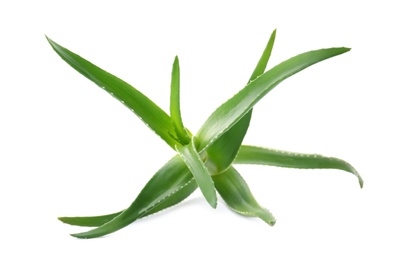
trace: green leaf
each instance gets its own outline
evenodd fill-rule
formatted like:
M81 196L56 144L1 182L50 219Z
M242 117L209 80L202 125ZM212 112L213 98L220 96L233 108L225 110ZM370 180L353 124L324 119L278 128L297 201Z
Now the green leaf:
M236 156L240 146L245 136L250 123L252 113L252 109L246 114L235 124L210 146L207 150L209 158L209 163L212 163L217 170L217 172L221 172L228 168L231 164ZM269 40L263 52L261 57L258 62L256 67L251 76L249 82L255 79L259 76L264 73L271 54L274 43L276 32L276 30L274 30L271 35Z
M190 138L187 133L184 127L181 116L180 105L180 74L179 61L176 55L173 65L171 85L170 108L170 112L173 123L176 131L177 137L180 141L181 144L187 144L190 142Z
M271 35L265 48L260 59L257 64L257 65L252 74L249 81L255 80L258 77L263 74L266 68L271 55L272 50L273 48L276 35L276 30L274 30Z
M252 110L246 115L209 147L206 151L209 157L207 165L213 165L208 167L215 169L215 173L220 173L227 169L231 165L235 158L247 131L251 118Z
M210 205L214 208L216 208L217 202L216 194L214 185L211 176L196 149L194 139L190 143L184 146L176 146L176 150L177 150L180 156L187 166L191 172L195 179L199 188L206 199Z
M174 133L174 128L170 118L166 113L142 93L127 83L113 75L107 72L58 44L47 37L48 41L56 53L73 68L90 80L105 90L121 102L137 115L141 120L165 141L170 146L173 148L179 143L170 135Z
M272 214L266 209L261 207L255 199L250 190L248 186L244 180L234 167L231 167L221 174L215 175L213 177L214 182L215 186L219 193L230 208L234 211L242 215L252 217L258 217L273 227L276 221Z
M155 204L148 210L141 214L140 214L138 218L142 218L158 212L175 205L179 203L188 197L197 187L197 185L193 178L189 180L178 189L165 197L162 200ZM79 226L97 227L102 225L110 221L117 216L123 212L122 211L111 214L98 216L72 217L60 217L59 220L67 224Z
M124 211L122 211L111 214L96 216L73 217L59 217L58 219L64 223L77 226L97 227L102 225L110 221L123 212Z
M86 232L71 235L78 238L93 238L106 235L116 231L128 225L143 216L153 213L155 208L159 210L166 207L160 205L171 196L177 193L187 196L193 192L197 187L191 173L179 156L175 156L156 173L143 189L132 204L124 211L109 221L99 227ZM182 196L172 198L174 203L180 201L185 198ZM184 188L185 193L180 193L178 192ZM170 200L169 203L163 204L166 206L170 206Z
M295 153L260 147L250 146L246 146L242 145L234 162L236 164L258 164L275 166L292 168L313 169L339 169L354 174L358 179L361 188L363 186L363 180L354 167L347 162L338 158L328 157L316 154L307 154Z
M257 102L272 89L282 81L296 73L316 63L321 61L346 52L351 49L346 48L332 48L328 49L324 49L307 52L289 59L281 63L260 76L251 82L234 96L215 110L202 126L197 134L199 142L198 150L200 153L208 148L213 143L224 133L227 131L243 117L247 113L248 113Z

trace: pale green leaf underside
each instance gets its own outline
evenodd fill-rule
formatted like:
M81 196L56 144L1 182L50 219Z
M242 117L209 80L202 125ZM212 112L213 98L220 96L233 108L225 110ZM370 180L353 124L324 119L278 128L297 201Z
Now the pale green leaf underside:
M127 83L113 75L107 72L81 57L47 38L48 41L58 55L72 67L87 78L105 90L114 97L120 101L132 111L149 127L173 148L179 143L170 135L174 133L174 128L170 117L152 101L139 91Z
M345 48L331 48L329 49L324 49L307 52L289 59L281 63L260 76L256 79L248 84L245 88L240 91L234 96L215 110L199 130L196 136L198 137L199 143L198 151L201 152L214 142L224 133L240 120L245 114L249 112L256 103L266 94L283 80L304 69L318 62L349 51L351 49Z
M228 206L234 211L240 214L245 216L256 217L260 218L270 225L274 225L276 221L272 214L266 209L261 207L255 199L250 190L248 186L244 180L234 167L231 167L221 174L213 176L214 183L219 193L222 197Z
M245 136L251 120L252 110L251 110L242 117L242 118L211 145L209 147L207 151L209 159L214 165L218 173L228 168L231 164L236 156L240 146ZM270 37L270 38L251 76L249 81L253 80L259 76L264 73L271 54L276 34L276 30L274 30Z
M175 156L156 173L143 189L132 204L125 210L109 221L99 227L86 232L76 234L72 234L72 236L80 238L93 238L106 235L116 231L128 225L141 217L154 213L171 205L178 203L194 191L197 187L191 173L179 156ZM80 218L61 218L61 220L67 223L71 223L78 225L82 222L84 218ZM88 223L91 219L100 222L104 220L108 217L108 221L110 215L106 216L92 217L86 217L86 224L94 225L94 223ZM175 194L173 198L162 205L162 203Z
M194 139L190 143L184 146L176 146L176 150L177 150L180 156L187 166L193 175L202 193L210 205L214 208L216 208L217 202L215 187L210 174L207 168L201 159L195 147Z
M324 156L316 154L306 154L289 152L272 149L253 146L248 146L242 145L234 162L236 164L258 164L291 168L314 169L339 169L354 174L358 179L361 188L363 186L363 180L354 167L345 161L337 158Z

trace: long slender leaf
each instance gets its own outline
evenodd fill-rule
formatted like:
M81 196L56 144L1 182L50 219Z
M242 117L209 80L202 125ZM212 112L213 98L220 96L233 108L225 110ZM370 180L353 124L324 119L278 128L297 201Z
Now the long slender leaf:
M93 227L97 227L102 225L110 221L123 212L124 211L122 211L111 214L95 216L71 217L59 217L58 219L64 223L67 224L78 226Z
M150 214L157 206L162 208L161 204L171 196L182 189L186 189L184 195L188 195L196 189L196 186L191 173L179 156L175 156L163 167L158 171L146 185L132 204L124 211L109 221L99 227L86 232L71 235L78 238L93 238L106 235L116 231L128 225L143 216ZM182 196L180 197L174 197L172 202L178 202L185 198Z
M187 133L183 124L181 116L180 105L180 73L179 60L176 55L173 65L171 85L170 108L170 112L173 123L176 131L177 137L180 141L181 144L187 144L190 142L190 138Z
M196 136L198 137L199 143L198 151L201 152L208 148L213 143L225 132L231 128L239 120L247 113L251 110L254 105L266 94L277 85L285 79L302 70L318 62L338 55L346 52L350 50L349 48L332 48L328 49L324 49L307 52L289 59L281 63L260 76L249 84L243 89L213 112L200 129Z
M175 205L179 203L188 197L198 187L193 177L184 184L181 183L181 187L167 195L161 200L156 203L148 210L140 214L138 218L142 218L158 212ZM123 212L122 211L111 214L97 216L73 217L60 217L59 220L67 224L79 226L97 227L102 225L110 221Z
M213 167L217 169L217 172L221 172L229 167L233 161L236 156L240 146L245 136L250 123L252 113L252 109L244 116L234 125L217 139L207 150L209 158L209 163L213 162L214 166ZM271 54L274 43L276 32L276 30L274 30L271 35L267 44L250 78L249 82L255 79L259 76L264 73Z
M217 202L215 187L210 174L207 168L201 159L195 147L194 138L188 145L182 146L176 146L176 150L177 150L180 156L187 166L193 175L202 193L210 205L214 208L216 208Z
M160 108L147 97L139 91L127 83L113 75L107 72L53 41L49 38L46 38L56 53L66 62L72 67L84 76L105 90L120 101L132 111L149 127L165 141L170 146L174 148L179 142L171 136L174 132L174 128L169 116Z
M289 152L266 148L251 146L246 146L242 145L234 162L236 164L258 164L275 166L292 168L313 169L339 169L354 174L358 179L361 188L363 186L363 181L361 177L354 167L345 161L337 158L324 156L316 154L306 154Z
M250 190L248 186L244 180L234 167L231 167L221 174L216 175L212 176L215 183L215 186L219 193L230 208L234 211L242 215L247 216L254 217L258 217L270 225L274 225L276 221L272 214L266 209L261 207L255 199Z

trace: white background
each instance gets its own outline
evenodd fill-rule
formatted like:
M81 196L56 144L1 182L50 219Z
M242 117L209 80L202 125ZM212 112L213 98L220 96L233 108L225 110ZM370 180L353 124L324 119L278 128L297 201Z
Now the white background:
M1 226L0 259L335 259L399 259L398 150L398 61L397 12L393 1L336 1L148 1L111 1L3 1L0 5L0 180ZM237 167L247 181L259 203L271 210L278 220L273 228L256 219L244 218L228 210L221 198L216 211L209 207L198 191L180 205L135 223L115 233L99 239L79 240L67 235L88 229L65 225L57 220L58 216L105 214L122 209L130 204L146 182L174 153L133 114L117 101L72 69L55 54L45 39L45 34L57 42L130 83L168 111L171 68L174 56L179 54L181 69L181 101L183 121L195 133L207 117L215 108L245 85L271 33L276 27L277 36L270 66L302 52L314 49L345 46L353 48L350 52L314 66L285 81L256 105L245 143L300 152L318 153L345 159L355 166L365 180L364 188L360 189L354 176L345 172L332 170L300 170L258 166Z

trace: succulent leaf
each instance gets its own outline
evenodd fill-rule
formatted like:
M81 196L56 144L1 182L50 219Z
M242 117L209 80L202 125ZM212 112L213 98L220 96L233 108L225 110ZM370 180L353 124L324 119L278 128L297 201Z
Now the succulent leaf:
M159 202L155 204L143 213L139 214L138 219L143 218L156 213L163 210L175 205L181 202L194 192L197 187L197 185L193 177L185 183L184 184L180 183L181 187L176 190L170 189L170 192L165 194L165 195ZM102 225L110 221L124 211L114 213L105 215L95 216L73 217L59 217L58 219L64 223L77 226L97 227Z
M232 210L242 215L252 217L259 217L268 224L272 226L274 225L276 221L272 214L266 209L261 207L256 200L252 194L248 186L245 181L234 167L230 167L224 172L220 174L213 176L216 188L223 199Z
M363 181L361 177L354 167L344 160L332 157L328 157L316 154L308 154L296 153L261 147L242 145L234 162L236 164L257 164L274 166L291 168L312 169L339 169L354 174L358 179L361 188L363 186Z
M97 227L102 225L110 221L123 212L124 211L122 211L114 213L105 215L94 216L72 217L60 217L58 218L62 223L78 226L93 227Z
M207 149L207 153L214 166L217 168L217 172L221 172L228 168L232 163L237 154L237 153L246 133L250 123L252 113L252 109L247 113L234 125L227 131L223 134ZM271 54L274 43L276 32L276 30L274 30L271 35L267 44L250 78L249 82L255 79L259 76L264 73Z
M260 59L259 60L250 78L249 82L256 79L258 77L264 73L271 55L272 50L273 48L276 35L276 30L274 30L271 35L265 48Z
M176 146L176 149L184 162L193 175L202 193L210 205L214 208L216 208L217 202L215 187L210 174L207 168L203 162L201 158L196 149L194 139L190 143L184 146Z
M350 50L349 48L332 48L328 49L321 49L300 54L281 63L268 71L249 83L249 84L230 99L215 110L205 122L196 135L199 141L198 151L201 152L205 150L213 143L224 133L230 129L235 124L247 113L251 110L254 105L271 90L281 82L287 78L312 65L321 61L344 53Z
M176 134L181 144L187 144L190 142L190 138L187 133L183 124L181 116L180 103L180 73L179 60L176 55L173 65L171 85L170 109L170 115L176 131Z
M147 97L128 83L107 72L58 44L47 37L48 41L56 53L66 62L77 71L106 91L122 103L132 111L149 127L165 141L170 146L173 148L180 143L170 135L175 132L174 127L170 118L166 113Z
M106 235L116 231L128 225L143 216L150 214L154 208L164 206L160 206L164 200L179 192L179 197L174 197L174 202L184 199L179 191L184 190L184 195L190 195L197 187L194 181L191 173L179 156L174 156L171 160L164 165L151 179L146 185L134 201L128 208L118 215L99 227L86 232L71 235L78 238L93 238Z

